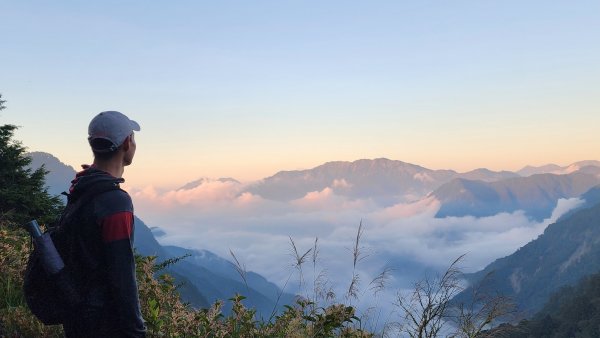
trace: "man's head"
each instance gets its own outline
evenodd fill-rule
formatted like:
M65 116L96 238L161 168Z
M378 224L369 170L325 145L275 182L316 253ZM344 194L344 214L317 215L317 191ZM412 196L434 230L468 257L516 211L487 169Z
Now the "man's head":
M121 152L124 156L123 159L124 165L130 165L135 153L136 146L134 138L134 131L140 131L140 127L138 123L130 119L122 113L115 111L106 111L100 113L91 120L88 129L88 140L94 154L95 159L100 160L110 160Z

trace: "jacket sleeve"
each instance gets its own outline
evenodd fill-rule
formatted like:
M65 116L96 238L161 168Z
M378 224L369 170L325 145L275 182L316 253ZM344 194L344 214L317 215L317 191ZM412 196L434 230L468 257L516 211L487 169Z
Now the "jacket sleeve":
M129 337L145 337L145 328L140 309L136 279L135 262L133 248L133 236L134 224L133 213L129 211L122 211L105 216L100 221L104 249L108 270L108 280L115 312L119 321L120 336Z

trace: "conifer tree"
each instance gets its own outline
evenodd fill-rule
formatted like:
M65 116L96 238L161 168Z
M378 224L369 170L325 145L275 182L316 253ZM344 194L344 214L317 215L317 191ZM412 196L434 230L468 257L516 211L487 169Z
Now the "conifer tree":
M30 169L31 159L26 153L26 149L20 142L13 139L15 130L19 127L9 124L0 125L0 219L12 224L18 226L32 219L37 219L41 224L53 221L59 213L62 203L58 197L49 194L45 185L45 176L47 172L43 166L35 170ZM0 111L6 108L0 93Z

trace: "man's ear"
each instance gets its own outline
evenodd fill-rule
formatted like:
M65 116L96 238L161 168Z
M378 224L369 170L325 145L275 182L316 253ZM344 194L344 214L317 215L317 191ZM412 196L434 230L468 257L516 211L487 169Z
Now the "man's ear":
M131 140L131 136L132 135L128 136L125 140L122 145L123 149L125 152L129 150L131 143L130 145Z

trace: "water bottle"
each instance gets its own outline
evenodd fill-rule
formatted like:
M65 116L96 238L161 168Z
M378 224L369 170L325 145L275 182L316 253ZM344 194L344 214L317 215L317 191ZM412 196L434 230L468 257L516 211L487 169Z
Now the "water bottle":
M25 227L29 233L33 238L37 238L42 236L42 232L40 227L36 220L31 220L33 221L28 222Z

